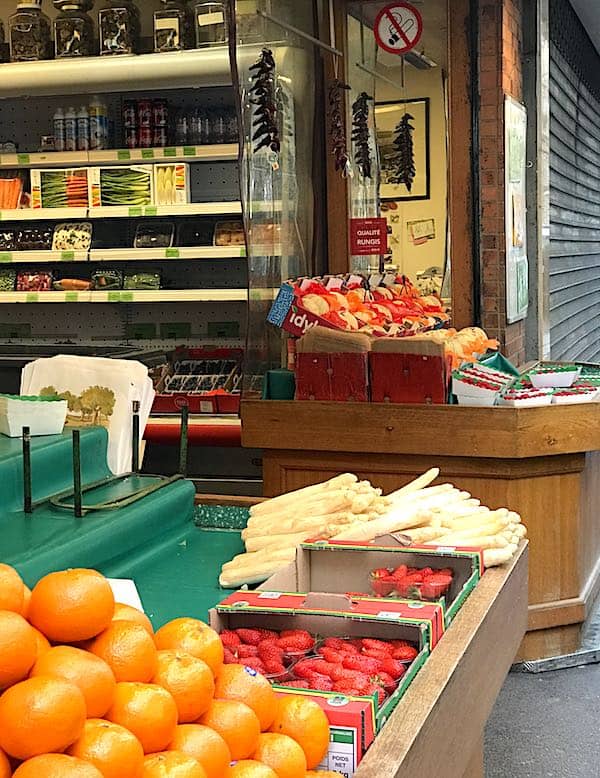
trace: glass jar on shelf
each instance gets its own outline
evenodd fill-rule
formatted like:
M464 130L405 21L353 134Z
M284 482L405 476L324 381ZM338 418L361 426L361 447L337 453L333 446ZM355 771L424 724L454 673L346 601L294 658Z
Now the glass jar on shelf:
M49 18L41 11L42 0L21 0L17 4L17 8L15 12L9 19L10 58L12 62L38 61L51 58L51 24Z
M179 51L190 47L190 21L188 11L182 0L160 0L164 7L154 12L154 52Z
M93 55L93 48L94 28L92 20L87 12L93 8L93 0L54 0L54 5L60 12L55 19L54 24L55 54L56 58L79 57L87 57Z
M227 42L227 37L225 19L225 8L222 2L207 1L203 0L200 2L194 2L193 7L195 38L195 44L197 48L203 48L209 46L223 45Z
M137 53L140 36L140 18L138 9L132 0L108 0L108 4L99 11L99 21L100 55L124 55Z

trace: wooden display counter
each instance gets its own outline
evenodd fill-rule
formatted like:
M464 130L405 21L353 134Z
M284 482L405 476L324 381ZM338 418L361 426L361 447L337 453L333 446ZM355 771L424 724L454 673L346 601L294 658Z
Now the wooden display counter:
M338 472L351 471L391 492L434 465L441 468L442 478L478 496L489 507L507 506L521 514L528 528L531 547L528 632L519 652L519 659L533 659L573 652L579 645L581 627L600 586L600 523L596 515L600 499L600 406L593 404L526 409L305 402L246 401L242 405L242 444L264 450L264 495L272 496L329 478Z

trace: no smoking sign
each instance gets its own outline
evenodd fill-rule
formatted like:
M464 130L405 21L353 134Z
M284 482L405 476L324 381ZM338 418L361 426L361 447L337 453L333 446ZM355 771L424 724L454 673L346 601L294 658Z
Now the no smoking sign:
M384 7L377 16L374 27L375 36L379 47L390 54L403 55L415 48L419 42L423 31L423 23L421 13L412 5L405 2L397 2Z

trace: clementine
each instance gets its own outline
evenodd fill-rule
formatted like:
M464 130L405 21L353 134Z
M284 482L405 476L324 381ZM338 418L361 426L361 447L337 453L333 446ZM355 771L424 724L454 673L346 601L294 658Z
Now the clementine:
M61 678L76 685L84 695L88 717L102 717L111 705L114 697L116 682L112 671L106 662L93 654L70 646L55 646L38 658L31 672L31 676L51 676Z
M62 754L51 753L35 757L23 763L15 772L13 778L102 778L102 774L92 765L82 760Z
M224 772L231 762L231 754L228 746L224 739L214 730L206 726L195 724L184 724L177 726L174 737L168 746L168 750L180 751L194 758L202 765L208 778L222 778Z
M194 759L185 754L175 751L166 751L161 753L151 754L144 759L143 778L207 778L204 770L200 764Z
M197 722L213 729L220 734L230 749L232 760L247 759L255 751L260 733L260 723L254 711L247 705L239 701L215 699L206 713Z
M27 619L28 618L28 614L31 597L32 591L25 585L23 585L23 594L24 592L23 600L23 604L20 612L23 617Z
M229 664L222 667L216 680L214 697L221 699L237 700L245 703L254 710L259 720L262 731L268 730L274 719L277 706L277 698L269 681L255 670L251 668L236 664Z
M154 634L154 629L148 617L141 611L131 606L120 603L115 603L115 609L113 619L113 621L122 620L135 622L144 627L152 637Z
M0 749L0 778L9 778L12 774L12 770L7 756Z
M153 640L144 627L136 623L128 621L115 621L91 643L88 650L104 660L109 666L119 682L124 681L146 683L151 680L157 668L157 653Z
M156 646L159 650L172 649L186 652L206 662L210 667L214 675L217 675L223 663L224 649L218 634L202 621L191 618L178 618L166 624L156 632L155 639Z
M0 564L0 610L12 611L18 613L22 613L24 600L24 585L22 579L15 569L5 564Z
M130 731L138 738L146 754L164 750L173 738L177 724L177 707L171 695L160 686L149 684L123 682L117 684L114 702L106 715L107 719L124 727Z
M32 629L35 635L37 650L36 654L37 658L41 657L46 651L50 650L51 646L50 642L47 639L41 632L34 627Z
M6 690L0 698L0 747L10 756L23 760L42 754L63 751L80 736L85 724L86 714L85 700L81 691L73 684L58 678L39 676L18 683Z
M305 778L307 767L306 757L303 750L299 744L289 736L272 733L264 733L260 735L256 751L254 753L253 758L271 767L276 773L279 778Z
M73 569L49 574L41 579L33 589L29 609L28 619L37 628L52 642L68 643L86 640L99 634L110 624L114 611L114 597L108 581L97 571L85 569Z
M35 661L37 654L37 643L34 630L21 615L12 611L0 610L0 690L26 678Z
M313 769L319 765L328 750L330 733L328 720L323 710L314 700L298 695L288 695L279 697L275 718L271 726L270 732L287 735L299 743L305 753L308 769Z
M228 770L224 774L224 778L277 778L277 774L268 766L260 762L253 760L242 760L230 766Z
M158 652L158 668L152 679L152 683L158 684L167 690L173 697L177 706L179 723L189 723L197 720L209 707L214 696L215 684L211 668L204 661L183 652L165 650Z
M104 778L139 778L143 769L144 755L142 745L134 735L122 726L102 719L92 718L85 723L84 730L80 738L68 748L67 753L93 764L102 774Z

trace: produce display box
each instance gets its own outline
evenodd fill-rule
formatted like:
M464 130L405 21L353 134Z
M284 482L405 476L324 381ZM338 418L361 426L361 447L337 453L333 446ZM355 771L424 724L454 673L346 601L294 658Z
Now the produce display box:
M378 708L375 696L351 698L332 692L320 692L315 695L321 702L333 729L346 730L349 739L353 729L358 733L354 746L357 762L383 726L428 658L432 645L431 622L421 621L417 616L409 619L401 617L402 604L390 600L352 601L347 596L336 594L303 594L266 591L242 591L232 594L210 611L209 617L210 625L219 632L226 629L249 628L261 628L273 630L303 629L318 637L367 637L385 640L406 640L418 647L418 654L392 694ZM286 687L275 687L283 694L304 694L306 690L297 690ZM330 749L331 762L335 761L338 744L333 740Z
M33 209L48 208L88 208L91 201L89 190L91 169L87 168L78 168L74 169L34 169L30 170L31 192L31 205Z
M154 170L152 165L133 165L129 166L108 166L88 168L89 192L89 205L93 208L99 207L122 206L136 207L155 204Z
M296 389L296 399L301 400L369 402L368 364L368 353L342 353L338 354L320 353L297 353L295 359Z
M191 202L191 192L190 171L189 164L185 163L165 163L154 165L154 190L157 205L173 205L186 204Z
M450 370L450 362L444 353L444 345L421 340L416 336L409 341L405 339L389 344L390 338L374 342L373 349L369 356L371 387L371 398L373 402L445 404L448 398L448 389ZM394 349L384 351L384 345Z
M464 603L479 581L484 571L482 550L462 548L458 549L426 546L403 546L392 536L382 536L366 546L350 541L319 541L302 544L297 553L296 561L275 575L261 586L266 589L342 593L352 592L354 598L357 592L364 591L367 597L371 589L370 573L377 568L395 568L402 564L419 568L430 567L435 570L449 568L453 570L453 581L446 596L439 599L437 604L443 609L444 618L441 630L447 629ZM391 602L404 602L408 612L415 613L423 603L395 599ZM419 610L419 617L426 614L427 610ZM381 598L373 601L381 603Z

